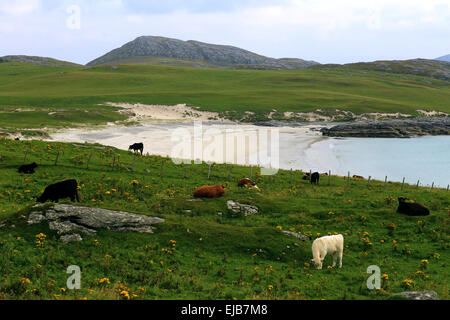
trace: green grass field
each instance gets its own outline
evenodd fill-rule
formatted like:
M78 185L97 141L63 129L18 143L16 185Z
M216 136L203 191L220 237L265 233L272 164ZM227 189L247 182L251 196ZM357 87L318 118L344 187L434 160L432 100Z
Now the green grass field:
M450 83L425 77L337 68L328 70L317 68L298 70L230 70L144 65L120 65L115 68L107 65L95 67L50 67L11 62L0 64L0 129L17 130L26 128L67 127L74 125L98 124L125 119L113 108L99 105L108 102L120 102L158 104L173 104L184 103L204 110L228 113L229 118L238 118L246 111L256 112L255 120L263 120L270 110L301 112L314 110L318 108L348 110L358 114L369 112L398 112L415 114L417 109L436 110L450 113Z
M400 183L388 183L385 190L384 182L372 181L369 188L366 181L351 179L349 187L344 177L333 176L328 187L328 177L322 177L319 186L312 186L301 178L301 172L295 171L291 184L289 171L281 171L272 178L258 175L253 176L262 192L238 188L235 184L239 178L250 176L250 168L234 166L229 181L227 164L213 165L209 181L207 164L187 166L185 180L183 166L174 164L168 159L155 156L136 157L132 172L133 154L125 151L84 145L1 139L0 146L0 299L391 299L393 293L409 290L435 290L442 299L449 299L449 233L450 195L446 190L406 186L402 192ZM165 222L158 225L154 234L120 233L102 230L95 236L84 236L81 243L62 244L46 224L27 226L26 216L47 184L70 178L76 178L80 187L81 205L126 211L165 218ZM329 268L331 257L326 257L323 270L315 270L311 264L311 244L316 237L335 233L344 234L345 246L342 269ZM396 213L398 196L405 196L427 205L432 215L425 217L409 217ZM225 197L197 202L187 201L199 185L223 183L227 191ZM260 212L253 216L231 216L225 202L230 199L257 206ZM82 268L81 291L66 290L67 266L76 264ZM383 275L381 290L367 290L367 268L371 265L379 266ZM34 175L17 174L17 167L22 164L27 149L26 163L35 161L40 165ZM308 241L303 242L283 234L281 230L290 230L308 236ZM109 74L105 70L73 71L72 76L95 72ZM92 153L88 169L86 163ZM111 163L116 159L114 170Z

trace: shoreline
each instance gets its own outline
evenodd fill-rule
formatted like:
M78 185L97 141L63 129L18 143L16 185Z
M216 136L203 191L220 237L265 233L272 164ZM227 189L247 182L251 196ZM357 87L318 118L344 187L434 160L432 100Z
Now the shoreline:
M19 133L6 131L6 135L23 139L33 139L37 138L43 140L55 134L77 130L93 131L108 129L113 127L118 128L141 126L153 124L187 123L192 122L216 123L221 124L252 125L262 127L281 127L302 128L307 127L311 131L320 132L321 135L331 137L357 137L376 138L380 137L391 138L401 137L406 138L427 135L450 135L450 114L437 111L416 110L419 116L398 113L368 113L357 115L349 111L339 110L326 110L318 109L313 112L283 112L283 119L274 119L278 111L274 110L267 115L266 121L245 121L250 119L232 120L228 119L218 112L204 111L186 104L168 105L151 105L136 103L116 103L108 102L101 105L121 108L118 112L125 115L128 119L96 125L76 125L71 128L38 128L16 129ZM256 114L247 110L244 114L250 117ZM34 135L21 134L28 131L38 133Z

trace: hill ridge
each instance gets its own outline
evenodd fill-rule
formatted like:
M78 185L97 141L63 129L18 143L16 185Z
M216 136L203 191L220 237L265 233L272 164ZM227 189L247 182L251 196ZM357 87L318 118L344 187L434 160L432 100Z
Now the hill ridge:
M299 69L318 64L317 62L294 58L288 59L277 59L264 56L244 49L229 45L212 44L195 40L191 40L185 41L177 39L155 36L140 36L118 48L114 49L102 56L91 61L86 65L91 66L114 63L135 58L149 57L160 58L168 58L193 61L204 62L214 66L236 66L252 68L262 68L260 67L279 69Z
M67 61L59 60L54 58L37 56L19 55L5 55L7 56L0 57L0 63L5 62L18 62L36 64L50 66L80 66L80 64L75 63Z

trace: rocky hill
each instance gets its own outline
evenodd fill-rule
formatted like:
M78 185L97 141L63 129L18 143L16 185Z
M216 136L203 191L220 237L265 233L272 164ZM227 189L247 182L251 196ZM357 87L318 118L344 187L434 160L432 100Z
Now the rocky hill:
M443 61L447 62L450 62L450 54L448 55L447 55L434 59L437 60Z
M186 61L197 61L199 67L206 66L216 66L240 68L245 68L290 69L299 69L308 67L317 64L315 61L307 61L300 59L276 59L267 57L239 48L231 46L210 44L197 41L185 41L169 38L150 36L142 36L86 64L92 66L104 64L121 63L129 63L136 59L141 63L146 63L141 59L144 57L153 57L168 58L165 64L172 64L174 59Z
M448 62L428 59L413 59L409 60L402 60L380 61L368 62L352 63L343 65L329 64L317 66L313 66L316 68L330 69L340 68L350 70L379 71L383 72L403 74L408 74L431 77L437 79L448 81L450 81L450 63Z
M50 66L78 66L78 64L46 57L33 56L19 55L10 55L6 56L0 57L0 63L3 62L19 62L35 64Z

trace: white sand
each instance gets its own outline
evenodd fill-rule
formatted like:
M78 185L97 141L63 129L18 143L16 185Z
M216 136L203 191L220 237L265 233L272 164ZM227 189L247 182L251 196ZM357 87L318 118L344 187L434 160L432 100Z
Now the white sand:
M300 169L299 168L309 169L314 160L307 157L306 150L314 143L324 139L319 132L309 130L315 125L309 125L295 128L291 127L283 127L275 128L258 126L246 124L235 124L202 122L202 138L195 137L194 132L195 128L193 122L171 123L143 124L139 126L121 127L111 127L101 130L71 129L50 135L51 139L56 141L81 143L85 142L94 143L99 143L127 150L130 145L136 142L144 142L144 153L194 160L199 159L220 163L231 163L243 165L256 165L261 163L251 163L249 156L258 153L265 153L267 148L259 145L248 147L252 144L243 137L259 134L265 130L273 130L279 132L279 147L277 151L279 160L278 166L273 167ZM185 150L190 150L189 156L179 156L174 151L176 146L180 146L181 138L186 140L183 144ZM194 143L198 143L202 139L201 153L194 151ZM232 148L228 146L227 138L232 139L236 147ZM237 150L245 145L245 156ZM210 152L214 149L225 151L221 153Z
M419 110L421 109L417 110L415 110L419 113L424 116L432 117L435 116L450 116L450 115L444 112L436 111L435 110L431 111Z
M186 104L170 105L149 105L145 104L115 103L110 102L105 105L123 108L124 109L119 112L131 117L127 120L130 121L146 122L154 120L175 121L212 121L210 120L226 121L222 119L217 112L200 111L193 107L187 106Z

